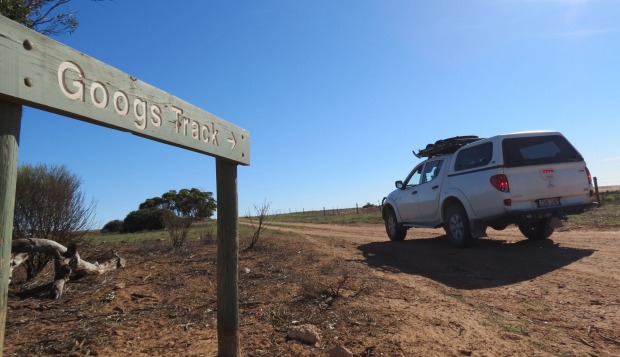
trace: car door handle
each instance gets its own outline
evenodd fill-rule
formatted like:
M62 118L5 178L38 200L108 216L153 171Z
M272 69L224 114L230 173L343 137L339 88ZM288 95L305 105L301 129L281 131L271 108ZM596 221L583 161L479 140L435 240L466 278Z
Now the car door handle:
M412 191L412 195L414 195L418 193L418 191Z
M436 185L431 188L434 190L438 188L440 187L437 185Z

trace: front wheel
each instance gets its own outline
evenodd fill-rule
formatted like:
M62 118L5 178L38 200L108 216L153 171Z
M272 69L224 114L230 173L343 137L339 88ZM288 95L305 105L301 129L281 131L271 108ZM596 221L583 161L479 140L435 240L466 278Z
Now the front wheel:
M551 224L551 219L544 219L544 220L532 222L523 222L518 224L518 228L525 237L531 240L543 240L551 236L554 232L554 228Z
M474 243L474 239L471 233L469 221L466 211L460 204L454 204L447 209L446 216L446 221L444 225L445 230L450 243L456 247L461 248L469 247Z
M401 241L405 239L407 233L407 229L402 229L398 224L396 216L394 210L391 208L387 208L384 219L385 219L385 223L386 231L388 236L391 241Z

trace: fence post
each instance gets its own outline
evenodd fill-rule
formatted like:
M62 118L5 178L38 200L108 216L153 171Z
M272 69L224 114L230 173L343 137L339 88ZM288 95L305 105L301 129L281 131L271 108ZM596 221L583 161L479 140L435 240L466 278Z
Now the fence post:
M17 170L17 162L22 111L22 106L17 104L7 102L0 100L0 260L1 264L0 269L0 357L4 347L4 343L9 281L11 247L15 201Z
M593 177L595 192L596 197L598 204L599 207L603 205L603 203L600 198L599 192L598 183L597 177Z
M218 357L240 357L239 334L239 310L238 287L238 216L237 163L218 157L216 161L217 199L218 206L217 229L217 322L218 344Z
M356 205L356 213L359 214L359 208L357 202Z

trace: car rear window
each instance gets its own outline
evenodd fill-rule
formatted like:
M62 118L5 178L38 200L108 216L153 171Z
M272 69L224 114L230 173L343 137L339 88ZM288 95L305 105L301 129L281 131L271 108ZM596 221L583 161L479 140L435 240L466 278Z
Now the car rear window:
M483 144L477 145L469 148L463 149L459 152L455 161L455 171L459 171L488 165L491 160L492 156L493 147L491 141Z
M504 159L504 164L509 167L518 167L523 166L548 164L583 161L583 158L563 136L557 135L546 135L548 136L525 137L504 139L502 143Z

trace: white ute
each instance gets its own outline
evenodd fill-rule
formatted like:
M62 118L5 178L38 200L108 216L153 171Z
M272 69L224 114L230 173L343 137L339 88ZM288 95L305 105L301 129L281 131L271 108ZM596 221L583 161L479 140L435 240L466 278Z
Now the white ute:
M525 237L535 240L548 238L568 215L582 213L594 207L591 177L583 158L562 134L556 131L537 131L499 135L484 139L473 136L457 137L438 141L413 155L428 158L413 169L403 181L396 181L396 189L382 200L382 213L388 236L393 241L403 240L411 227L444 227L450 242L457 247L466 247L472 245L476 238L485 237L487 226L501 231L511 224L516 224Z

